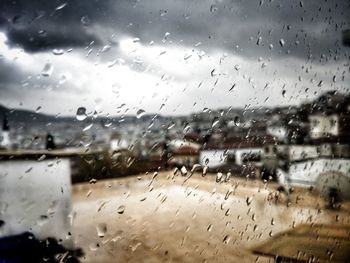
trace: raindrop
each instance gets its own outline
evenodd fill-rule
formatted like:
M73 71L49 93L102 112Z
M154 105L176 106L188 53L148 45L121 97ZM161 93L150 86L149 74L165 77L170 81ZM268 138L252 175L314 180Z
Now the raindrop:
M110 50L111 48L111 46L109 45L105 45L101 50L101 51L99 52L104 53Z
M240 118L237 116L235 116L234 121L235 126L237 126L237 128L240 124Z
M187 170L185 166L182 166L180 170L182 175L183 176L187 175Z
M275 225L275 221L273 217L271 220L271 225Z
M260 45L261 44L262 38L263 37L258 37L257 43L255 44Z
M107 225L105 223L101 223L99 224L98 224L96 228L98 237L103 238L105 235L107 231Z
M230 87L229 92L233 91L235 89L236 85L237 84L233 84L231 88Z
M183 130L185 134L186 133L190 130L191 127L189 123L186 123Z
M233 188L229 188L231 189L227 190L226 194L224 198L226 201L228 199L230 195L234 192Z
M66 5L67 7L67 3L64 3L60 5L55 8L56 10L60 10L64 8Z
M167 10L160 10L160 12L159 12L161 17L165 16L167 14Z
M28 168L25 172L26 173L30 173L32 171L33 167Z
M162 103L159 109L160 112L165 106L165 105L166 104Z
M87 118L86 109L85 107L79 107L77 110L76 114L76 118L78 121L82 121L86 119Z
M230 240L230 236L228 235L226 235L223 240L224 245L225 244L228 244Z
M279 44L282 46L280 47L284 47L285 43L284 39L280 39L279 42Z
M216 181L218 184L221 180L223 176L224 175L220 172L218 172L216 177Z
M138 115L136 115L137 119L139 119L146 114L145 110L141 109L139 109L136 114Z
M175 123L174 122L170 122L167 128L168 130L172 129L175 125Z
M226 175L225 180L225 182L228 182L230 180L231 174L229 171Z
M42 226L48 222L49 220L48 216L46 215L41 215L37 223L39 225L37 226Z
M208 166L207 165L203 167L202 175L203 177L207 174Z
M35 111L37 113L39 113L42 107L40 106L38 106Z
M118 215L119 214L123 214L125 210L125 206L124 205L120 205L117 210Z
M53 69L53 65L49 63L45 64L45 65L41 73L42 76L47 77L51 76L52 73L54 68Z
M212 128L214 128L219 122L219 118L217 117L215 117L212 123Z
M81 23L85 26L89 26L91 23L91 19L90 21L89 17L86 16L82 16L81 19Z
M252 202L253 198L251 197L247 197L246 202L248 207Z
M53 49L52 53L55 55L62 55L64 52L64 50L62 49Z
M256 215L254 214L252 214L252 220L255 221L256 219Z
M218 10L218 7L215 5L211 5L210 8L210 12L214 12Z
M85 129L81 130L84 132L90 129L92 129L90 128L94 125L92 123L90 124L83 128Z
M195 172L195 171L200 169L201 167L201 165L199 164L194 164L191 170L191 173Z
M212 224L209 224L207 228L207 231L210 232L211 231L213 227Z
M38 162L39 160L39 162L44 160L46 157L46 155L44 154L40 156L37 160Z
M96 184L97 180L94 178L93 178L88 182L91 184Z
M213 69L210 74L211 74L212 78L213 77L217 75L217 73L216 69Z
M235 70L238 71L239 71L241 67L239 66L241 65L236 64L234 67Z
M65 75L62 75L59 80L59 85L61 85L65 83L67 79Z
M184 60L187 60L193 56L191 54L187 54L184 56Z

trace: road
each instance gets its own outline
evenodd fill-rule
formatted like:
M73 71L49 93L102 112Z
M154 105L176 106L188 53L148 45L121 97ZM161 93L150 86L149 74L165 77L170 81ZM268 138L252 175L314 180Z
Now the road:
M208 175L204 178L199 174L195 174L188 180L179 175L174 176L172 172L161 172L152 180L153 174L118 179L98 181L94 184L77 184L73 186L74 235L77 246L84 250L83 262L236 262L270 262L268 258L260 257L251 253L249 248L274 235L302 223L350 224L350 202L343 203L340 210L327 210L325 202L314 192L302 189L296 189L291 196L290 202L287 207L285 195L276 200L275 196L277 185L233 177L227 183L215 183L215 175Z

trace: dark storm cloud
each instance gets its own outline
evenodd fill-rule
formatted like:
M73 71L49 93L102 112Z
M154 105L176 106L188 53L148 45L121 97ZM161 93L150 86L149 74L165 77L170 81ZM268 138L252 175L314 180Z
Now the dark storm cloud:
M53 48L76 47L86 46L93 41L98 44L99 40L96 34L88 32L88 27L91 19L98 15L102 15L104 5L94 1L86 1L68 1L70 2L37 0L31 1L11 1L5 0L0 3L0 26L7 34L9 44L13 46L17 45L22 47L27 51L33 52L42 51Z
M128 1L124 0L116 1L84 1L72 0L67 2L38 0L32 1L11 1L5 0L0 8L2 24L6 29L9 40L12 45L20 45L30 51L38 51L56 47L85 46L93 40L101 44L111 36L95 31L88 31L95 26L117 33L131 35L139 38L146 43L153 41L160 44L166 32L172 33L167 40L175 44L191 46L200 41L203 49L227 50L238 53L242 56L252 57L259 56L280 56L285 55L305 58L310 57L318 58L323 54L330 56L346 57L346 48L342 46L341 35L342 30L350 27L350 2L341 0L333 1L322 1L318 0L308 1L242 1L213 1L205 0L191 1L179 0L175 1L153 0ZM280 39L283 39L285 44L281 46Z

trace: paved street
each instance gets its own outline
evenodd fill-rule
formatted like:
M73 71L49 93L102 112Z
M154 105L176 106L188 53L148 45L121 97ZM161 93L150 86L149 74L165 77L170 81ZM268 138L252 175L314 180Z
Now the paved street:
M172 172L161 172L152 181L152 175L137 176L119 179L99 181L95 184L78 184L73 186L73 206L75 214L74 227L74 234L77 245L85 251L83 262L241 262L269 262L268 258L259 257L251 253L248 248L280 232L302 223L350 224L350 203L343 203L340 210L331 211L324 208L326 204L314 193L307 190L298 189L292 194L289 206L287 208L285 195L276 200L274 196L277 188L275 184L266 185L259 181L247 181L242 178L232 177L229 183L215 183L215 175L208 175L204 178L196 173L188 180L178 175L173 178Z

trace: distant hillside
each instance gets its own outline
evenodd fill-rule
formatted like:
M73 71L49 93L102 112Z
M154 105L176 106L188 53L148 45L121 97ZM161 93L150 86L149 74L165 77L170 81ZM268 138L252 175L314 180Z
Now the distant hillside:
M12 122L46 122L51 121L55 119L55 117L48 115L43 114L34 112L29 110L15 109L9 109L1 105L0 106L0 117L1 121L7 114L9 120Z

